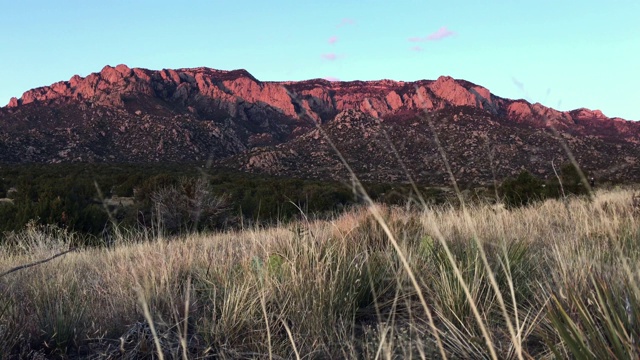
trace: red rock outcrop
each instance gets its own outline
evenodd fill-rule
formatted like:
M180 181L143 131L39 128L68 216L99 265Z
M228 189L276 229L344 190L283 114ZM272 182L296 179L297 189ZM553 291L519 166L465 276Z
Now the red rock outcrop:
M513 102L507 106L507 112L509 117L516 120L521 121L532 117L533 113L529 103L523 100Z
M442 76L428 86L436 96L446 101L453 106L474 106L476 103L476 99L469 91L459 84L453 78L446 76Z
M599 110L591 110L583 108L579 109L576 109L571 112L572 117L579 120L590 119L607 119L607 117Z

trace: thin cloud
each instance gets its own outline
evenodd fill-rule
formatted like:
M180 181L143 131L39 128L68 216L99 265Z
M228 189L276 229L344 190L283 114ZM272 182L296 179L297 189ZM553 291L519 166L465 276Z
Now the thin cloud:
M410 48L413 51L418 52L423 51L423 48L420 46L414 46Z
M409 37L408 40L410 42L421 42L434 41L438 41L451 36L455 35L456 33L450 30L445 26L442 27L436 31L424 37Z
M338 23L337 27L340 28L344 26L350 25L354 25L356 21L350 18L343 18L339 24Z
M334 53L326 53L321 55L322 59L330 61L333 61L337 59L338 57L339 56Z
M328 39L328 43L333 45L334 44L338 41L338 37L336 36L332 36Z
M336 77L328 76L326 77L325 77L322 79L332 82L336 82L340 81L340 79Z

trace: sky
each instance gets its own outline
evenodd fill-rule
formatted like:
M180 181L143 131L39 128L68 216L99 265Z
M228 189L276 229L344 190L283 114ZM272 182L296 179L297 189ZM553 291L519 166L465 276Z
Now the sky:
M203 66L226 70L244 68L264 82L321 78L343 81L389 79L407 81L436 78L445 75L482 85L498 96L537 102L564 111L583 107L600 110L607 116L640 121L640 0L560 0L432 1L402 0L388 1L366 0L210 0L206 1L86 0L0 0L0 106L6 105L12 96L20 97L27 90L99 71L106 65L124 64L151 69L199 67Z

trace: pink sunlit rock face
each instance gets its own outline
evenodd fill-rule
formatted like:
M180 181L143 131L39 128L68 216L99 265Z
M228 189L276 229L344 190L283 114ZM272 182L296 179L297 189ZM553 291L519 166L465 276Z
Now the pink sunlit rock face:
M454 106L471 106L475 105L476 99L469 91L459 84L452 78L447 76L441 76L434 82L429 85L429 89L438 97L445 100L448 103Z
M573 111L572 114L573 117L580 120L589 119L607 119L607 117L599 110L592 110L581 108L583 109L578 109Z
M204 98L213 101L221 109L235 114L239 103L268 106L291 118L306 116L318 121L332 114L348 109L357 109L378 117L382 117L404 111L435 110L458 106L469 106L503 115L513 121L540 124L570 124L577 120L607 119L599 110L580 109L569 112L560 112L539 104L531 104L523 100L509 100L494 95L484 87L443 75L436 80L424 80L413 82L401 82L390 80L336 82L317 79L297 82L261 82L244 70L227 71L205 68L149 70L140 68L132 68L120 63L117 67L105 66L100 72L91 74L84 78L76 75L69 80L26 91L20 99L12 98L7 106L13 108L34 103L88 101L94 104L113 107L124 107L123 99L133 95L144 95L164 101L175 102L185 105Z

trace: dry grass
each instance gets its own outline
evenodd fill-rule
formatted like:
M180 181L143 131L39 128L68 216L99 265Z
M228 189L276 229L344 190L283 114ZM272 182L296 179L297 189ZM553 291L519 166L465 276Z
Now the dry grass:
M302 222L298 225L168 239L150 239L148 234L131 234L112 249L90 248L0 278L0 358L75 356L94 358L272 358L439 358L443 352L448 358L513 358L596 357L607 354L619 357L638 358L638 270L640 251L640 215L632 190L597 191L594 199L576 198L563 202L551 200L525 208L503 210L487 205L467 206L466 213L456 208L426 208L419 211L394 208L376 207L383 224L366 208L341 215L333 221ZM73 235L32 226L0 250L0 272L56 254L73 242ZM419 295L424 298L443 344L440 349ZM411 270L419 286L413 284L406 270ZM392 244L383 225L393 234L396 244Z

